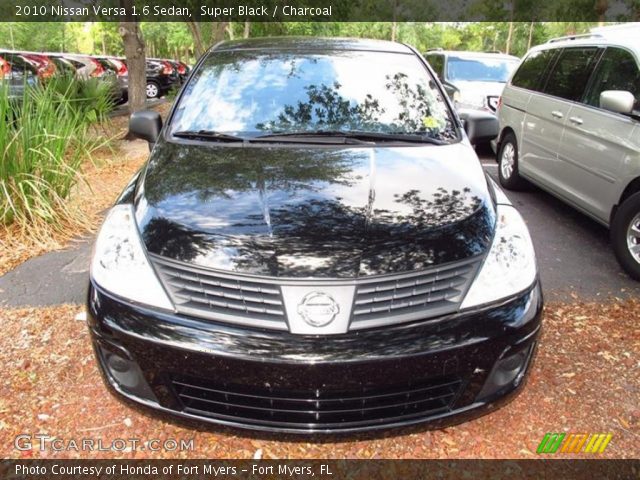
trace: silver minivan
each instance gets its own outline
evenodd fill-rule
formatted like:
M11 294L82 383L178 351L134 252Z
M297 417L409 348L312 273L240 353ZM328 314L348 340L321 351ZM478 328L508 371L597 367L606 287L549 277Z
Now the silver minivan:
M613 249L620 264L634 279L640 279L640 23L594 29L591 34L559 38L534 48L528 53L504 89L498 112L500 127L498 142L499 179L502 187L515 190L521 188L529 181L575 207L610 229Z

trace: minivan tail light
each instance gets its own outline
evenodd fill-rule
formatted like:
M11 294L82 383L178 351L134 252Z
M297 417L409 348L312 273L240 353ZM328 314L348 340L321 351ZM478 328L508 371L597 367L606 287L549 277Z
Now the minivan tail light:
M178 65L178 73L182 75L186 73L186 68L184 64L180 63Z

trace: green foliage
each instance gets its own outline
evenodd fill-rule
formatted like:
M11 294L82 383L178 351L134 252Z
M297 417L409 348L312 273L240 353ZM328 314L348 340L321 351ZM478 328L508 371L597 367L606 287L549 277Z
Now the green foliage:
M43 87L28 88L22 98L10 98L6 85L0 84L0 126L0 223L8 224L14 222L27 226L43 221L55 225L68 214L65 200L78 179L78 173L83 159L95 149L99 144L89 136L89 127L92 122L104 118L109 108L113 105L109 90L101 85L64 78L57 78Z

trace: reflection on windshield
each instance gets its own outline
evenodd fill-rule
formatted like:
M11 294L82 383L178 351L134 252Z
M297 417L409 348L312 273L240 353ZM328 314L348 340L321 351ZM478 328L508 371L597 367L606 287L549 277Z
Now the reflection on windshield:
M421 63L415 56L375 52L338 52L328 55L252 52L215 52L199 70L187 87L172 123L171 132L205 130L248 136L271 133L308 132L334 130L367 132L420 134L443 140L456 139L455 130L443 98Z
M506 83L510 75L517 66L519 62L515 60L485 59L466 59L450 57L447 63L448 78L452 81L473 81L496 82Z

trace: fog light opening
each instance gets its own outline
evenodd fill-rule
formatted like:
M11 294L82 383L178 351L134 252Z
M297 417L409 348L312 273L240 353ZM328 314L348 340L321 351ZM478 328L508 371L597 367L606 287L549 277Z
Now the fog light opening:
M514 388L518 387L524 378L534 345L532 344L527 347L520 350L514 353L507 352L506 356L498 360L478 397L480 400L496 394L510 385Z
M100 344L99 349L101 359L111 383L119 389L137 397L157 402L157 399L144 378L140 369L134 360L125 357L124 355L129 353L120 347L117 351L123 350L123 353L115 353Z
M123 386L132 389L136 387L140 384L140 379L136 371L135 364L131 361L113 353L107 353L106 358L106 362L109 372L116 381Z

